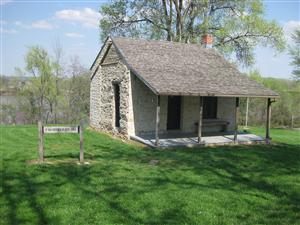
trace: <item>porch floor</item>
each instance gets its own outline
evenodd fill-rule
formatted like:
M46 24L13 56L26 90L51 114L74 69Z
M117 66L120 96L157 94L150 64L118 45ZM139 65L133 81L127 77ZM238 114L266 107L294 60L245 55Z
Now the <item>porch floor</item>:
M159 147L165 148L167 147L184 146L188 147L201 146L227 145L240 144L249 144L263 142L266 140L262 137L258 136L254 134L246 133L239 133L237 136L237 143L234 142L234 137L233 133L217 133L203 134L202 143L199 144L197 135L194 133L169 133L165 134L160 134L159 139ZM148 135L132 136L131 139L138 141L151 147L155 147L155 137L153 133Z

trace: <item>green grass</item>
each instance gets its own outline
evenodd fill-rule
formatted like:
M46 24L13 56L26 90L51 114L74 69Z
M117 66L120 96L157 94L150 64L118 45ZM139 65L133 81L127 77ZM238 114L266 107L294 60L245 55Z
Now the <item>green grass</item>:
M271 130L271 137L274 141L282 143L289 144L300 145L300 130L296 131L296 130L287 129L275 128ZM253 133L255 133L262 136L265 136L265 128L257 127L250 127L250 131Z
M89 130L85 131L85 156L91 165L76 165L79 151L78 135L70 134L45 136L46 159L54 164L29 164L29 160L37 159L37 128L32 126L18 126L16 127L1 127L1 153L2 157L1 174L1 189L0 208L1 224L145 224L267 224L300 224L300 160L299 131L274 129L271 133L276 144L270 145L235 146L191 149L153 150L126 143ZM159 160L159 165L150 165L149 160ZM264 131L259 128L251 128L256 134Z

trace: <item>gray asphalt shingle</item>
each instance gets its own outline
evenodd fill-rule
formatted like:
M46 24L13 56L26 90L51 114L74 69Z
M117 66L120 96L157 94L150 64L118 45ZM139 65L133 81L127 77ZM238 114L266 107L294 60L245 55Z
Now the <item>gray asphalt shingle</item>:
M125 61L129 68L155 92L161 95L187 95L218 96L236 96L269 97L278 97L277 93L252 80L248 77L240 72L234 65L230 63L214 49L208 49L204 48L199 44L188 44L173 42L126 38L117 37L119 38L111 38L114 45L121 56Z

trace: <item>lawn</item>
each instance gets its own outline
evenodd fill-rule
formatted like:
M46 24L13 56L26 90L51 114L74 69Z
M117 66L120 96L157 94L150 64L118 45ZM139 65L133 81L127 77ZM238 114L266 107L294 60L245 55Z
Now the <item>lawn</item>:
M37 126L24 126L8 127L1 127L1 195L0 224L167 224L279 224L300 224L300 131L273 129L271 133L275 144L269 145L235 146L164 150L152 150L133 143L129 144L102 134L85 129L85 157L90 165L76 165L80 147L77 134L46 135L45 146L47 164L35 164L29 163L38 157ZM261 134L264 129L252 128L253 133ZM152 160L160 160L156 166L148 162Z

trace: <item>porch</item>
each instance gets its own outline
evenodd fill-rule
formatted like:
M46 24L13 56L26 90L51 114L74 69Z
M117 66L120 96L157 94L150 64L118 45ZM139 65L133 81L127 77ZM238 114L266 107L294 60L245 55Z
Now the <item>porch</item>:
M249 144L263 142L270 143L270 130L271 108L271 104L274 100L267 98L267 109L266 132L265 138L252 134L238 132L239 103L240 97L228 98L222 98L222 101L218 101L219 97L207 97L199 96L198 99L199 106L197 116L196 128L196 132L186 133L188 132L183 132L182 123L177 122L181 120L181 98L178 96L179 101L173 102L174 107L170 107L170 103L172 98L168 97L167 118L167 132L163 133L160 130L160 97L158 94L157 96L155 132L151 133L151 135L141 135L131 138L153 147L159 147L190 146L209 146L220 145L243 144ZM220 127L221 124L221 130L218 130L215 134L207 128L214 127ZM224 105L219 111L218 102ZM223 116L225 111L228 113L227 118ZM169 124L174 124L177 126L169 126ZM232 129L227 129L229 125ZM172 117L172 121L168 119ZM173 130L176 132L169 132ZM227 101L231 99L232 101Z
M195 133L191 133L169 132L171 133L160 134L159 141L159 148L178 147L184 147L207 146L229 145L242 144L246 144L265 143L266 140L262 137L258 136L254 134L241 132L237 136L235 141L235 137L234 132L206 133L202 134L201 143L198 142L198 135ZM148 135L131 136L131 139L142 143L148 146L153 147L157 147L156 142L155 134L146 134Z

